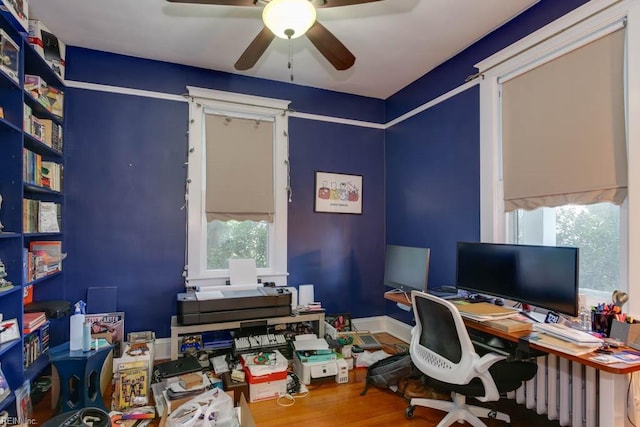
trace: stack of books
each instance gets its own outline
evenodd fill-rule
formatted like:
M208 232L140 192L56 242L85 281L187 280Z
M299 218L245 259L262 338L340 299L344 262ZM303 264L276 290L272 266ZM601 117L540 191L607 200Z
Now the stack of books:
M32 312L28 313L24 313L23 320L23 333L28 334L34 332L39 328L46 323L47 320L45 312Z

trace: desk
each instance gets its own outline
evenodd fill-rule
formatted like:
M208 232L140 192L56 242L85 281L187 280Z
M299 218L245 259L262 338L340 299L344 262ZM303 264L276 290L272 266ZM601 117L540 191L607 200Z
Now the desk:
M241 328L243 324L248 324L254 322L264 321L267 326L282 324L287 324L312 321L318 323L317 333L319 337L324 337L325 331L325 327L324 323L325 315L324 311L310 313L304 313L295 315L247 320L204 324L188 325L183 326L177 324L177 316L171 316L171 360L176 360L178 357L178 339L179 335L184 335L212 331L237 329Z
M547 378L535 379L528 382L516 394L516 401L541 414L546 413L550 419L559 419L561 425L583 426L582 414L585 413L585 426L632 426L627 418L627 391L630 379L630 374L640 371L640 364L627 364L623 363L605 364L589 359L593 354L576 356L538 345L534 342L530 342L529 347L554 357L538 358L539 374L542 367L546 370ZM517 343L521 338L527 336L532 332L524 331L509 333L490 327L481 322L464 319L465 326ZM410 306L411 302L404 293L387 293L383 296L388 300ZM549 377L554 379L558 378L559 388L554 395L548 395ZM547 405L547 400L555 402L557 398L560 403L560 411ZM570 379L576 382L577 387L568 387ZM633 403L630 403L629 410L633 410ZM577 414L572 421L570 414ZM598 393L594 392L598 386ZM586 385L583 391L582 384ZM588 390L594 390L591 394Z
M549 384L544 381L531 381L526 384L526 397L521 397L518 403L525 403L527 407L541 413L546 413L552 419L559 419L562 425L582 425L582 413L588 426L594 425L605 426L632 426L626 416L628 410L634 411L632 403L627 410L627 396L631 373L640 371L640 364L627 364L623 363L605 364L589 359L594 353L577 356L541 346L531 341L528 347L557 357L552 359L547 357L538 359L539 373L541 368L546 369L547 377L559 378L557 391L554 384L553 396L548 395ZM465 326L515 342L529 335L529 331L508 333L487 326L479 322L465 319ZM556 397L560 402L560 410L546 410L547 403L539 401L547 399L555 401ZM571 420L571 414L579 414L578 420ZM570 380L578 386L568 386ZM542 399L536 398L543 395Z

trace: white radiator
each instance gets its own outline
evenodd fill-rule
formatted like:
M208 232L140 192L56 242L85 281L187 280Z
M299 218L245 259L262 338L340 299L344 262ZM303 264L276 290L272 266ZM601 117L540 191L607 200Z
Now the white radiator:
M627 416L627 406L635 414L634 405L640 405L640 397L634 399L630 397L629 375L611 374L553 355L537 358L538 370L536 377L526 383L518 390L509 394L508 397L551 420L557 420L561 426L584 427L615 427L632 426ZM633 389L638 388L635 383L640 382L633 378ZM628 398L631 405L626 405Z

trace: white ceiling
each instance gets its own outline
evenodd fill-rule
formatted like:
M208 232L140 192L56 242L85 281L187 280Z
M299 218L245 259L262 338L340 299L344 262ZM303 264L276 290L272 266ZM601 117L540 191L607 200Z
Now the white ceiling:
M296 84L385 99L537 2L539 0L384 0L373 3L318 9L318 20L345 44L356 57L356 64L347 71L336 71L304 36L293 41L293 77ZM287 66L289 51L288 41L276 38L253 69L243 72L236 71L232 66L263 26L261 19L262 6L245 7L170 3L164 0L29 0L30 15L39 18L65 44L285 82L291 81Z

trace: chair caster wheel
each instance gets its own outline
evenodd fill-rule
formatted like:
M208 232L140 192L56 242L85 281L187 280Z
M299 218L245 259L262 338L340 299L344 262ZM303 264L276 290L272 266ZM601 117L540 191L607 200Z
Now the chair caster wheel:
M414 412L415 406L410 406L405 409L405 415L406 419L412 419L414 415Z

